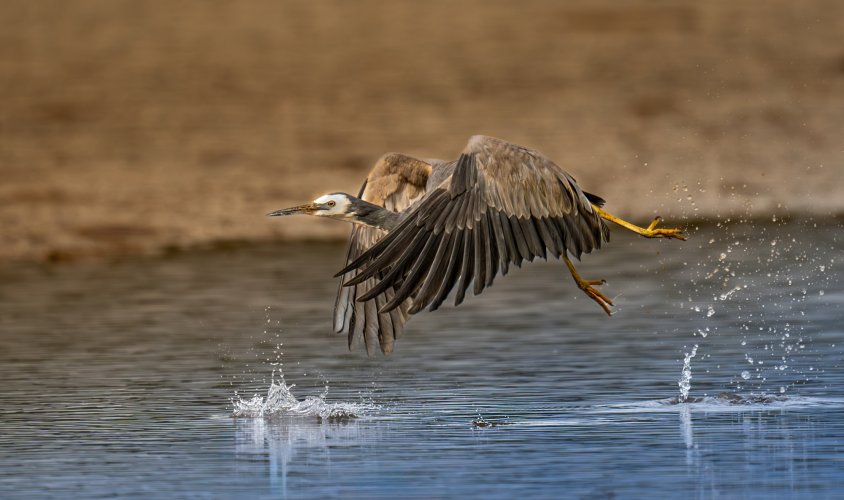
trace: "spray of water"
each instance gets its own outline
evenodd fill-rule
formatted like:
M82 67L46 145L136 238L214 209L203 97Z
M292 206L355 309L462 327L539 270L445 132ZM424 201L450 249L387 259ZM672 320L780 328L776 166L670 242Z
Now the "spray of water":
M326 401L327 387L323 393L318 396L310 396L300 400L295 397L291 390L296 384L287 385L281 373L277 381L275 371L266 396L255 395L248 399L244 399L237 395L231 400L233 408L232 416L238 418L304 417L315 417L328 420L340 420L354 418L378 410L378 406L373 404L340 402L330 403Z
M813 296L823 297L833 275L826 271L835 265L835 249L813 237L813 231L824 230L810 219L794 225L776 213L772 215L771 224L761 224L750 218L752 212L749 207L747 215L736 220L724 218L717 223L714 238L696 243L712 250L710 259L682 265L689 266L690 282L694 290L681 305L707 324L710 318L720 320L713 324L693 330L693 335L705 338L709 335L731 338L742 347L742 360L719 359L719 364L729 363L737 368L732 382L737 390L748 389L783 394L792 386L804 384L818 377L823 372L812 365L824 353L820 346L812 346L813 340L806 322L802 304ZM681 402L686 400L691 375L689 363L697 350L685 355L683 372L679 381ZM786 211L778 204L776 212ZM702 298L711 295L711 302Z
M691 386L691 380L692 376L691 367L691 360L696 356L698 348L698 344L695 344L689 353L685 354L684 362L680 380L678 382L680 392L678 402L687 402Z
M324 380L325 384L322 393L317 396L309 396L299 400L292 391L296 384L287 384L284 379L282 342L278 342L266 362L272 369L269 387L265 396L256 394L249 398L243 398L237 392L230 400L232 407L232 417L237 418L273 418L296 417L315 417L321 420L344 420L358 417L381 409L377 405L368 403L330 402L326 400L329 388L328 381ZM266 307L265 312L267 324L271 324L270 307ZM277 341L280 337L281 333L280 329L273 334ZM272 335L270 331L264 330L264 335ZM279 326L280 322L276 320L275 325Z

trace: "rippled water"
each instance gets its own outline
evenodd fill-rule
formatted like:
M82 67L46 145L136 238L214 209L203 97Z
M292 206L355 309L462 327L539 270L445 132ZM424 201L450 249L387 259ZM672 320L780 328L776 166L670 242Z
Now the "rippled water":
M97 265L10 268L0 271L0 413L0 497L11 498L132 495L162 497L507 497L527 495L549 497L837 497L844 483L844 302L840 221L796 221L790 223L732 224L695 229L689 242L642 240L616 231L610 248L586 258L579 268L586 279L607 278L606 290L619 306L611 319L575 288L559 262L528 264L460 307L414 318L392 357L368 360L361 350L348 353L344 339L328 335L335 283L330 276L339 268L344 248L332 245L266 246ZM688 386L687 402L680 402L682 386Z

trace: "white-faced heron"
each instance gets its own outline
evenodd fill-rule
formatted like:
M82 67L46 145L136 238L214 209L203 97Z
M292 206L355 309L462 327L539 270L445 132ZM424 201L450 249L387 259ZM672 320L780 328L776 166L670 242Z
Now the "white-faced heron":
M461 304L471 283L475 296L491 285L498 272L506 276L510 264L518 266L537 257L561 257L579 288L611 315L612 301L593 286L604 284L605 280L584 280L578 273L568 255L578 258L609 241L609 229L604 220L614 222L645 237L686 239L680 229L658 229L659 216L646 229L620 219L602 210L605 200L582 190L571 175L538 152L502 140L484 136L473 136L456 161L422 160L396 153L385 154L370 172L357 197L342 193L327 194L307 204L273 212L269 216L304 214L333 218L353 223L346 265L336 276L342 277L334 312L334 330L348 335L349 348L361 336L371 357L377 345L386 353L390 353L409 316L423 309L436 310L455 288L455 305Z

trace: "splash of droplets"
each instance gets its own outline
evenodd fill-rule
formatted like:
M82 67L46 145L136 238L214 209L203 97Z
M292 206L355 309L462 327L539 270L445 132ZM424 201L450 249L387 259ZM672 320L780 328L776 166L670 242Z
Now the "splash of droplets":
M720 360L720 363L736 363L736 375L746 370L749 377L735 377L732 382L738 390L743 387L774 392L817 379L824 371L811 368L806 364L810 356L824 356L814 344L811 325L804 320L807 316L803 303L814 300L826 300L836 274L827 272L835 266L834 249L826 239L817 240L813 233L821 226L809 220L796 224L781 216L782 207L778 206L770 223L758 223L751 219L752 211L736 219L726 218L715 223L714 236L699 243L700 248L708 250L709 256L688 267L692 273L690 280L698 297L686 290L680 291L684 296L679 306L712 320L720 317L721 331L710 323L713 336L730 336L741 347L744 360ZM692 331L696 337L704 337L702 325L698 323ZM711 301L700 302L702 294L711 294ZM747 362L741 367L738 361Z
M282 374L278 381L273 377L266 396L255 395L251 398L244 399L237 395L231 400L233 407L232 416L238 418L266 418L290 416L295 417L314 417L327 420L341 420L355 418L379 409L377 405L365 403L352 403L344 402L330 403L325 400L327 389L318 396L309 396L302 400L297 399L291 391L295 384L287 385Z
M317 396L308 396L300 401L292 392L295 384L287 385L284 378L283 345L280 341L280 327L274 332L268 327L263 332L265 336L273 335L276 339L272 354L265 362L272 368L269 386L265 397L257 394L245 399L236 392L230 400L232 407L232 417L239 418L315 417L321 420L344 420L358 417L380 409L378 405L362 402L357 403L341 402L330 403L326 401L329 388L328 380L323 378L325 384L322 393ZM272 325L271 309L268 305L265 309L266 324ZM276 326L280 325L280 321L275 321Z
M691 380L692 376L691 367L691 361L697 354L698 345L696 343L690 352L685 354L684 362L681 374L681 379L677 382L680 390L679 401L682 402L687 402L691 386Z
M737 286L728 291L721 294L718 298L719 300L724 301L728 299L735 293L743 289L743 288L747 288L747 284L743 286Z

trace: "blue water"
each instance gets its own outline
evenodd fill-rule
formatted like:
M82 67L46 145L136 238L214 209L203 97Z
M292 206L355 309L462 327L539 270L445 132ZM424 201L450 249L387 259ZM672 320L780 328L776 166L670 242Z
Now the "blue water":
M615 231L611 246L579 264L584 278L609 280L604 290L619 306L611 319L576 288L559 262L528 264L461 306L414 317L392 356L367 359L362 350L347 352L344 339L329 334L336 272L345 249L338 245L271 245L73 266L30 266L0 269L0 498L134 496L168 498L482 497L689 498L727 497L834 498L844 495L844 293L841 286L841 221L799 221L694 227L689 242L643 240ZM676 404L687 358L689 402ZM276 401L263 401L272 385Z

